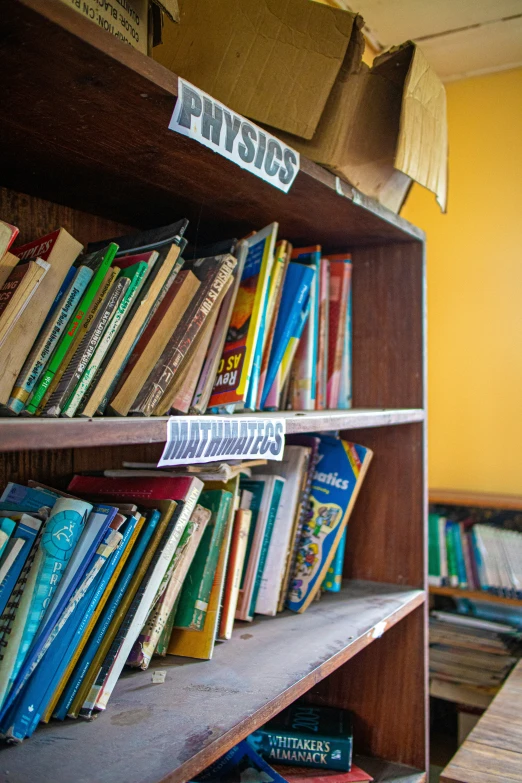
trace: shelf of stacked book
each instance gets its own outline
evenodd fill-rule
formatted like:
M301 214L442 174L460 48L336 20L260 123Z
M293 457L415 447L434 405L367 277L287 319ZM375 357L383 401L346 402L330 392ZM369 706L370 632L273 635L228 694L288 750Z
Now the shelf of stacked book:
M157 225L170 222L174 213L199 221L205 234L213 239L222 224L232 233L242 237L256 225L268 224L277 216L284 234L303 246L317 240L317 226L322 226L332 248L345 248L347 235L352 244L422 240L423 232L321 167L301 157L300 172L287 195L202 146L168 130L177 95L177 77L158 63L127 46L60 2L42 2L38 0L4 0L0 26L1 39L0 67L11 74L2 94L9 109L0 120L2 143L0 158L3 185L131 225ZM90 129L94 119L97 133Z
M0 419L0 450L5 451L82 447L119 445L143 443L161 443L165 441L168 417L127 417L123 418L109 417L87 419L14 419L8 418ZM334 411L315 411L299 412L293 411L247 414L259 417L284 418L286 423L286 433L293 434L333 430L345 430L423 422L425 414L422 409L361 409ZM240 419L244 414L236 414Z
M75 722L55 723L41 728L15 757L6 756L4 766L12 770L12 783L27 782L38 769L38 783L87 779L89 768L98 783L154 783L167 780L171 783L187 781L252 731L366 648L384 642L393 627L416 610L421 611L426 595L421 590L358 580L344 583L341 592L326 594L302 615L285 612L274 618L255 618L251 624L236 623L231 641L216 647L212 662L196 664L194 659L172 656L154 661L152 672L165 672L165 681L154 685L150 675L135 673L121 677L112 696L109 714L88 724ZM423 781L423 775L401 765L373 762L376 766L364 765L377 781ZM103 749L103 760L94 768L93 748ZM59 774L56 763L56 750L65 746L68 751L60 755ZM376 670L375 679L378 687L389 688ZM355 733L364 736L364 728L355 722Z
M431 595L442 596L458 599L467 599L471 601L484 601L502 604L509 606L513 606L522 607L522 600L515 598L500 595L496 595L485 590L469 590L457 587L447 586L435 586L429 586L429 592Z

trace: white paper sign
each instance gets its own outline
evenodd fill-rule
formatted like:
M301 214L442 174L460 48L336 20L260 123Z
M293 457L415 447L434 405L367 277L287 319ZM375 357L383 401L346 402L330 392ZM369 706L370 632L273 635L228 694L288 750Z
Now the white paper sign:
M285 442L285 420L277 418L225 416L217 416L183 417L170 417L167 423L167 441L158 467L244 459L259 459L282 460Z
M194 139L287 194L299 170L300 154L269 133L230 109L198 88L178 77L178 99L169 125L169 129Z

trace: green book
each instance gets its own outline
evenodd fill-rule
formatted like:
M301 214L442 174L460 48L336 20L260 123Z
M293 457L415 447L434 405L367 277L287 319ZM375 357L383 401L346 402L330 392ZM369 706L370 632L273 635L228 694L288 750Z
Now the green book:
M268 477L273 478L272 495L270 502L265 529L261 545L257 571L250 605L249 614L254 616L258 595L260 590L264 569L266 562L269 548L283 490L285 483L284 479L276 477Z
M430 513L428 519L428 578L429 584L436 586L441 586L441 557L440 548L439 525L439 515L435 513Z
M90 306L119 248L115 243L111 243L105 248L87 256L82 259L82 264L94 269L95 273L80 301L66 331L62 336L58 345L25 410L31 414L35 414L39 404L66 354L82 321Z
M456 552L454 539L452 531L453 522L446 522L445 533L445 540L447 553L448 573L450 587L451 586L458 587L458 582L457 554Z
M210 596L233 496L231 492L223 490L209 490L201 492L198 503L212 512L211 516L184 582L174 622L174 627L202 630L204 626Z
M129 279L130 283L121 300L105 329L98 345L79 381L64 408L61 415L65 417L73 417L95 377L96 373L116 336L123 325L125 318L145 279L148 274L150 268L146 261L142 261L122 270L118 276L118 280Z

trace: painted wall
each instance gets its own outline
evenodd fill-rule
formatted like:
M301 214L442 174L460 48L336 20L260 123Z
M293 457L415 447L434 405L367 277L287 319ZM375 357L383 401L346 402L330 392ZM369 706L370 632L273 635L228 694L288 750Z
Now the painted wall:
M450 162L448 214L441 215L432 194L415 185L401 214L426 231L428 267L428 327L429 485L433 487L522 494L522 68L447 84Z

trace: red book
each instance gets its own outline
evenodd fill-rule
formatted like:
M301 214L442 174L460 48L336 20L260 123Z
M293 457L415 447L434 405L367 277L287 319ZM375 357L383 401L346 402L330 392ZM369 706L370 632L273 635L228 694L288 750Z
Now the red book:
M342 361L346 323L348 300L351 278L351 256L347 254L340 254L327 257L330 264L329 321L328 370L327 395L327 408L336 409L338 405L340 386Z
M134 502L138 505L142 502L158 500L170 500L183 501L194 490L203 488L203 483L197 477L154 477L112 478L101 476L91 476L75 475L68 486L68 491L77 496L103 500L109 498Z
M306 767L287 766L279 765L272 765L276 772L288 781L288 783L359 783L359 781L373 781L372 777L354 764L352 764L350 772L340 772L336 770L324 770L324 771Z
M319 318L318 341L318 358L316 382L316 397L315 406L316 410L323 410L327 408L328 355L329 335L329 311L330 263L327 258L321 258L319 272Z
M19 232L19 228L0 220L0 260L12 245Z

